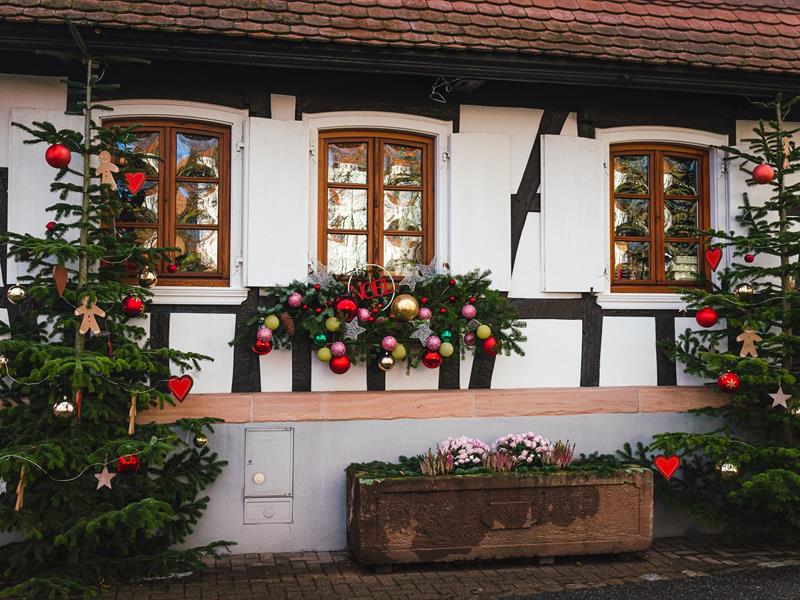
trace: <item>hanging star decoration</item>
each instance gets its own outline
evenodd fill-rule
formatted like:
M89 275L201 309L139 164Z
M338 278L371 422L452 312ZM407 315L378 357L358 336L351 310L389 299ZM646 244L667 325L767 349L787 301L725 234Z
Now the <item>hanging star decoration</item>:
M788 409L787 402L792 396L785 393L782 389L782 385L779 384L779 388L777 392L773 394L768 395L773 399L772 408L779 406L783 406L783 407Z
M310 271L307 279L313 284L318 284L323 287L328 287L334 284L336 280L333 275L329 272L326 266L316 259L311 259L310 264Z
M112 490L111 481L116 475L116 473L112 473L108 471L107 465L104 465L102 471L93 475L97 478L98 482L96 489L99 490L103 487L107 487L107 488Z
M416 284L436 274L436 257L434 257L429 264L416 264L411 273L407 275L400 281L400 285L404 285L415 291Z
M0 478L0 495L2 495L6 493L7 489L7 483L4 479Z
M740 357L752 356L753 357L759 357L755 345L755 343L762 341L762 338L754 331L750 329L744 329L742 333L735 340L743 343L740 352Z
M358 336L362 333L366 331L366 329L360 326L356 318L344 324L344 328L345 332L343 336L344 340L357 340Z
M423 323L412 333L411 333L410 337L415 338L419 340L423 346L425 346L429 337L433 336L433 332L427 324Z

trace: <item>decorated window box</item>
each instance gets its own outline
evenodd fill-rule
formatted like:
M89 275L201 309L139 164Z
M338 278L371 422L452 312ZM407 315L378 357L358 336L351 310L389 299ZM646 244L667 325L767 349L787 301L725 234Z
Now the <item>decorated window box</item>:
M487 467L457 468L450 474L424 475L415 459L401 459L401 464L372 463L365 465L351 465L347 470L347 536L350 549L360 563L378 565L429 562L636 552L648 549L653 537L653 479L651 470L629 465L592 464L590 459L561 469L556 466L523 466L502 473Z

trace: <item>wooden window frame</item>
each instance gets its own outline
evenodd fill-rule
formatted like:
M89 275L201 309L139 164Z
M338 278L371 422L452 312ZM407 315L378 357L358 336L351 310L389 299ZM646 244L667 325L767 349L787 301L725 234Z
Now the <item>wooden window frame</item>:
M390 231L390 235L422 237L422 263L429 263L435 255L434 232L435 177L436 173L434 160L435 138L430 136L385 130L358 129L354 130L332 130L319 132L318 211L318 260L327 265L327 237L329 233L339 233L364 234L364 230L332 229L328 227L327 200L329 187L359 189L367 189L367 263L384 265L383 239L387 232L383 228L383 191L422 191L422 226L420 231ZM367 184L328 183L328 144L339 142L367 142ZM423 152L422 163L422 186L385 186L383 180L383 145L392 143L421 148Z
M115 226L134 229L158 229L158 247L175 247L175 233L177 229L204 230L217 230L218 236L217 271L209 273L183 272L169 273L166 269L168 261L160 260L156 266L160 285L181 286L226 287L230 286L230 199L231 185L230 126L178 118L148 119L125 118L121 119L104 119L103 125L124 127L136 125L136 133L159 132L160 158L158 176L147 176L147 180L158 181L158 221L155 227L146 223L117 222ZM179 177L175 175L178 133L208 134L220 138L219 176L215 178L201 177ZM176 183L182 181L219 183L217 225L176 224L177 214L175 205Z
M673 198L682 199L694 199L697 203L698 229L708 229L710 221L709 153L707 149L690 146L659 143L624 143L611 145L609 155L610 224L611 292L640 292L662 293L675 292L674 288L694 288L706 286L709 273L703 256L707 245L703 238L695 237L666 236L663 230L665 200ZM616 240L650 242L650 280L615 280L615 244ZM614 178L614 159L619 155L648 155L650 159L649 180L649 194L635 194L615 193ZM649 237L639 236L615 236L614 211L616 198L647 198L651 201L649 215ZM664 193L662 159L664 155L698 159L697 180L698 194L694 196L668 195ZM665 244L673 242L698 243L698 279L693 281L666 280L664 252Z

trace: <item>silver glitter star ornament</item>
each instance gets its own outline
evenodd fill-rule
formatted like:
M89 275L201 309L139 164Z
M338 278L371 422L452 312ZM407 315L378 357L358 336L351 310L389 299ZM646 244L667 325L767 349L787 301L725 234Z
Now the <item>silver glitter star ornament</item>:
M308 276L308 280L313 284L318 284L324 287L329 287L335 283L335 279L333 275L328 272L327 266L323 264L316 259L311 259L310 263L311 271Z
M419 340L423 346L425 346L429 337L431 337L434 333L427 324L423 323L412 333L411 333L410 337L415 338Z
M354 319L348 322L344 323L344 328L345 332L343 336L345 340L349 340L353 341L357 339L360 334L366 331L366 329L360 326L357 319Z

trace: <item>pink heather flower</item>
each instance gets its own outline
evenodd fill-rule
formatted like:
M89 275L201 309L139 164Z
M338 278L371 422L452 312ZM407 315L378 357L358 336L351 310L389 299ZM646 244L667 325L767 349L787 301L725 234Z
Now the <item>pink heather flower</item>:
M453 455L456 467L482 464L489 450L488 446L480 440L463 436L459 438L448 438L438 445L445 451Z
M530 464L534 462L540 463L543 456L549 452L551 444L548 439L532 432L528 432L523 434L508 434L499 438L492 444L491 451L494 453L507 453L514 456L516 464Z

